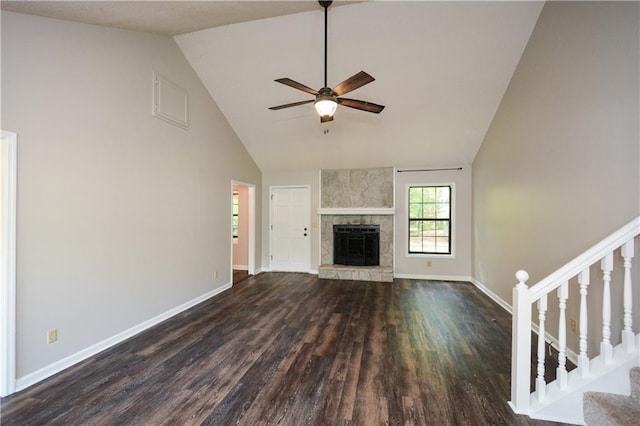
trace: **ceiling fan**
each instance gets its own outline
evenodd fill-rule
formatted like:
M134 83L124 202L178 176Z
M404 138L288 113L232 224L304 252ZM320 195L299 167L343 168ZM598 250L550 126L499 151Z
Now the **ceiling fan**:
M288 78L279 78L274 81L302 91L315 96L315 99L302 101L271 107L268 109L277 110L307 104L313 102L316 109L320 117L321 123L332 121L338 104L347 107L374 113L379 113L386 107L378 104L365 101L339 97L376 80L364 71L359 72L340 83L332 89L328 87L327 82L327 10L333 1L319 1L319 3L324 9L325 18L324 23L324 85L320 90L315 90L307 86Z

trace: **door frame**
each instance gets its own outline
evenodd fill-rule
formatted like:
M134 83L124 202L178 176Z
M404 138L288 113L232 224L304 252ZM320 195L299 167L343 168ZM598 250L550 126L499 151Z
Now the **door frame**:
M3 397L14 393L16 388L16 219L17 207L16 203L17 185L17 133L1 131L2 167L2 206L2 229L0 241L1 246L0 273L0 307L2 312L0 332L0 396Z
M311 235L311 231L310 227L311 217L310 209L311 203L311 185L274 185L269 187L269 254L268 258L269 262L269 270L273 272L272 256L273 250L273 225L272 221L273 195L274 189L307 189L307 204L309 208L306 213L306 222L309 226L309 236ZM311 238L309 237L307 243L307 254L308 252L306 270L305 272L311 272Z
M248 275L255 275L256 271L255 264L255 254L256 250L255 243L255 238L256 202L256 186L253 184L232 180L230 187L230 212L229 219L230 226L229 230L230 246L230 271L231 283L233 286L233 235L231 219L233 214L233 196L234 186L242 186L248 188L248 204L247 208L248 212L248 239L247 243L248 247Z

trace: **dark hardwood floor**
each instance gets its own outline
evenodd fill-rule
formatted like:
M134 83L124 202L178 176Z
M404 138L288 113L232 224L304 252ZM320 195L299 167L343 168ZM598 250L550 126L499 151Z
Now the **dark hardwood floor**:
M233 273L233 283L234 285L238 284L248 278L249 276L248 272L245 270L235 270L234 268Z
M514 415L508 407L510 374L510 316L470 284L396 279L394 283L319 280L313 275L289 273L265 273L245 279L231 289L127 341L22 392L2 400L1 425L117 425L159 424L264 425L449 425L538 425L549 424Z

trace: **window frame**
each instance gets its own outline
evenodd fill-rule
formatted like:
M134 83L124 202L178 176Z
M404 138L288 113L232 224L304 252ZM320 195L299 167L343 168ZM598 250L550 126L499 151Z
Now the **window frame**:
M455 258L456 254L455 250L456 246L455 242L457 237L456 226L456 188L454 182L420 182L418 183L411 183L405 185L404 197L406 197L404 205L406 209L404 216L406 221L405 232L405 257L426 258ZM449 253L423 252L410 252L410 227L411 223L410 216L410 204L409 189L415 187L450 187L450 196L449 205L450 211L449 224Z
M237 243L239 236L239 207L240 203L239 196L239 191L234 190L232 193L232 236L235 243ZM238 226L236 227L233 226L233 219L238 217ZM238 211L238 213L233 213L234 209ZM235 233L234 235L234 231L236 231ZM234 208L237 207L237 209Z

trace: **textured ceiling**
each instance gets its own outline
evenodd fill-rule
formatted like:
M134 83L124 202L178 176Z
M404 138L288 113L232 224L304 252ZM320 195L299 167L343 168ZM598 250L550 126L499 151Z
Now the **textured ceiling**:
M270 1L266 0L250 1L124 1L120 0L102 1L24 1L2 0L1 5L2 10L85 23L167 35L171 36L219 26L314 10L320 6L314 1ZM337 1L335 5L354 3Z
M52 1L32 2L3 0L1 9L80 22L176 36L176 41L258 166L265 172L297 170L391 166L406 167L436 167L471 164L503 96L543 6L544 2L469 1L407 1L337 2L329 9L328 84L332 87L360 70L368 72L377 80L352 92L347 96L386 105L386 110L377 115L340 106L332 123L320 124L312 104L276 111L267 110L270 106L310 99L311 95L274 82L275 78L288 77L316 89L323 85L323 9L314 1Z

